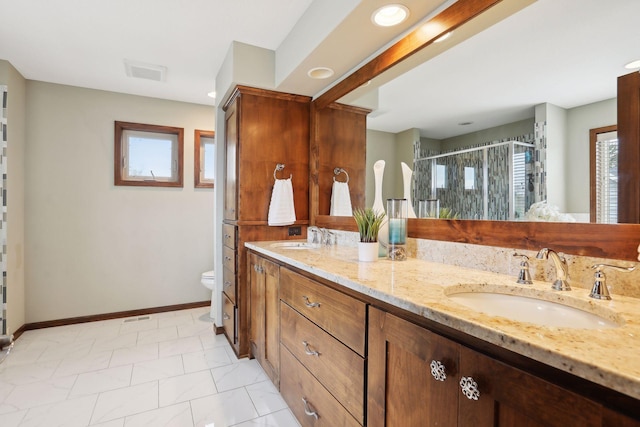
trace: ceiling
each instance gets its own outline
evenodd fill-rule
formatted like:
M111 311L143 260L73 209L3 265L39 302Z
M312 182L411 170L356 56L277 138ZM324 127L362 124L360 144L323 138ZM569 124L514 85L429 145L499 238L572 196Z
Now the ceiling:
M410 20L395 28L374 27L370 21L371 12L388 1L378 0L107 0L0 0L0 59L8 60L26 79L209 105L215 101L205 95L215 88L215 79L233 40L274 51L276 73L272 89L312 96L318 95L429 16L456 0L402 0L411 10ZM539 0L494 26L458 44L439 55L379 88L378 106L368 120L368 127L395 133L418 127L422 136L440 139L530 117L534 105L547 102L566 108L615 97L617 77L628 72L622 65L640 57L640 26L635 22L640 13L640 0ZM127 77L123 60L168 67L166 82ZM328 80L311 80L305 73L315 66L329 66L337 72ZM458 126L459 122L474 122L466 127Z
M206 95L215 89L215 78L233 41L274 51L277 78L273 82L273 89L313 96L351 70L360 62L441 5L453 0L405 0L412 12L408 20L400 26L392 28L375 27L370 20L371 12L389 1L380 0L48 0L0 0L0 58L8 61L27 79L209 105L215 102ZM162 82L129 77L125 73L124 59L140 64L167 67L166 80ZM307 77L307 70L318 66L328 66L337 71L332 79L314 80Z
M442 139L532 117L535 104L550 103L566 109L616 97L617 77L632 72L623 67L629 62L640 58L640 26L637 21L640 11L640 0L538 0L520 11L384 85L379 90L379 108L371 114L368 120L369 128L395 133L412 128L419 128L421 136ZM470 125L458 125L464 122L474 122Z

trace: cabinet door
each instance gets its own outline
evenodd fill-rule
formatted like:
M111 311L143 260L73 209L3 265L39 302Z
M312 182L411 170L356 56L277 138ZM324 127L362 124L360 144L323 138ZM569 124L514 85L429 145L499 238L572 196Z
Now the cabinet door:
M367 411L367 423L368 427L442 426L471 425L473 424L457 424L458 392L458 363L459 345L414 324L382 311L369 307L369 351ZM442 365L444 374L438 381L431 373L431 362L438 366Z
M460 378L471 378L477 384L478 400L469 399L460 393L459 425L479 427L486 426L520 426L524 427L545 426L582 426L601 426L602 407L594 402L543 380L469 349L462 347L460 355Z
M249 261L250 305L250 335L252 355L256 358L272 381L277 387L279 383L279 348L280 328L279 321L280 317L279 304L279 269L278 265L254 254L250 254Z
M225 149L226 163L224 193L224 220L237 220L237 158L238 154L237 150L238 146L238 110L239 98L237 98L228 108L225 114Z

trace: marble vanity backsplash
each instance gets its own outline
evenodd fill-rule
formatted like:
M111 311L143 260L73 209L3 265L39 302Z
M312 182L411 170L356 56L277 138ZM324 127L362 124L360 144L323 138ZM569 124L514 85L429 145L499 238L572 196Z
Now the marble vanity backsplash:
M516 278L519 273L521 258L513 256L516 253L529 256L529 270L533 279L551 282L556 275L551 260L536 260L536 251L522 250L433 240L408 238L407 247L409 256L423 260L510 275ZM629 261L569 255L565 255L569 267L570 283L573 288L582 288L590 290L593 285L594 271L591 266L595 264L608 264L626 266L634 265ZM616 294L640 298L640 269L629 273L605 270L608 286L612 295ZM336 230L331 230L336 236L338 245L356 246L359 239L359 233Z

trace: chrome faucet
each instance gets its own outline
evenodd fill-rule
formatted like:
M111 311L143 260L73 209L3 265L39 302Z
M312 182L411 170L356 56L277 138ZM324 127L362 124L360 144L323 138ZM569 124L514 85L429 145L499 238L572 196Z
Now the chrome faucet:
M311 244L331 246L336 244L336 237L334 233L324 228L319 228L315 226L311 226L307 228L307 233L312 233L312 236L310 240Z
M556 273L556 278L552 285L552 289L556 290L565 291L571 290L568 280L569 278L568 266L565 258L553 250L548 248L542 248L535 257L538 259L551 259L555 267Z

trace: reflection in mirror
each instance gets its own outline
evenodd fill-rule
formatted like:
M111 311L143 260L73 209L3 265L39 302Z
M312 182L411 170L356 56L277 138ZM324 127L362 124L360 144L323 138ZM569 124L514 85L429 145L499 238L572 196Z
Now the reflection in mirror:
M401 161L414 166L413 205L424 199L438 198L441 207L453 209L462 219L543 219L551 211L551 219L586 221L598 219L592 210L598 203L592 199L589 134L592 129L615 125L617 120L616 78L630 72L622 66L636 58L640 29L634 18L640 14L640 2L633 0L602 1L598 0L538 0L520 11L467 40L456 40L456 31L441 44L449 46L433 58L390 81L383 76L339 101L373 109L367 120L367 173L366 204L371 205L373 198L372 164L377 160L386 159L383 198L402 196ZM524 171L516 179L516 154L504 149L483 165L485 150L478 150L476 155L446 156L450 163L437 162L434 170L432 161L425 158L512 140L534 145L531 151L524 151ZM446 196L436 179L439 167L444 167L449 186L458 186L458 190ZM546 213L526 216L532 203L545 202ZM499 195L489 184L490 179L507 189ZM479 193L488 193L488 197L480 198ZM599 222L612 221L601 216ZM616 180L612 175L603 180Z

